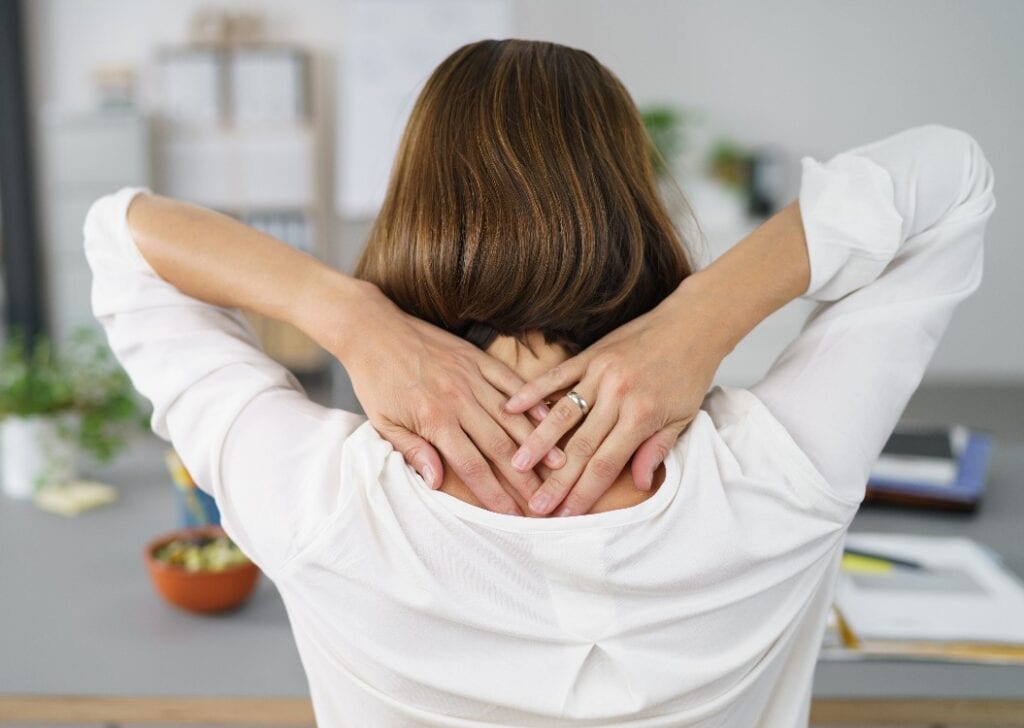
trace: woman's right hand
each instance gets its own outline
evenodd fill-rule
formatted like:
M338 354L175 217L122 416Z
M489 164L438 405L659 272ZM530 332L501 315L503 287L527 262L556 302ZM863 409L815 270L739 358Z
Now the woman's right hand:
M651 311L623 325L582 352L522 387L505 406L510 413L522 413L556 392L574 390L587 401L590 410L565 447L566 465L552 473L529 501L531 511L547 514L560 505L557 515L585 514L620 474L632 456L632 477L638 489L651 489L654 473L685 427L694 419L721 361L734 344L724 335L698 273L685 280L678 290ZM512 464L527 472L583 417L580 407L563 396L518 450Z
M305 329L345 366L362 407L380 435L389 441L434 489L440 486L443 475L442 457L483 505L493 511L521 515L515 494L525 503L542 482L531 467L521 471L510 464L512 455L548 410L543 404L523 408L522 413L508 413L503 406L508 395L524 384L522 379L504 364L460 338L400 310L372 284L331 273L328 285L318 291L307 308L324 319L313 323L305 316ZM543 464L557 468L566 458L557 448L548 448ZM340 291L337 305L325 305L324 297ZM510 484L514 493L505 489L490 465Z

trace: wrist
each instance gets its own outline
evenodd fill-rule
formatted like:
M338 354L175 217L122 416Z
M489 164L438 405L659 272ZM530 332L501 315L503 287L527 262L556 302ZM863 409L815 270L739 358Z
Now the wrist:
M720 360L729 354L749 331L744 322L736 313L735 300L730 306L727 282L720 279L716 271L706 268L687 277L664 303L672 310L673 319L679 321L689 339L696 334L705 350Z
M763 320L803 293L807 289L810 271L806 243L798 204L794 202L781 210L708 266L684 280L675 293L690 306L698 307L711 326L708 336L728 353Z
M289 310L287 320L337 358L341 359L355 337L351 334L358 329L358 323L363 316L362 312L374 297L382 295L377 287L370 283L351 277L324 264L311 273L309 279L300 289L301 293L295 297Z

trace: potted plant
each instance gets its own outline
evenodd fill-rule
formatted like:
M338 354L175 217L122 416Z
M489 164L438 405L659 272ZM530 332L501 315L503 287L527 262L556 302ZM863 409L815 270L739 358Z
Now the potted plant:
M0 350L0 457L2 489L6 495L18 498L30 498L38 486L66 482L76 476L78 452L84 452L100 463L108 462L123 448L130 428L140 421L140 413L130 381L93 330L81 329L72 336L63 355L58 355L46 337L38 337L31 344L21 335L11 336Z

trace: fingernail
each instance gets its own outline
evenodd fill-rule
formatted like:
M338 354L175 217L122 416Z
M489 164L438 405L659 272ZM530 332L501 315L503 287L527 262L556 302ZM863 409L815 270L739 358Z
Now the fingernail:
M658 466L654 466L647 475L644 485L646 490L651 490L653 483L654 474Z
M505 405L506 410L514 410L523 403L523 398L518 395L514 395L509 399Z
M565 457L564 453L559 448L552 448L545 457L546 464L555 468L559 467L564 463Z
M541 513L546 512L546 510L550 504L551 500L550 496L546 493L540 492L533 496L529 503L531 510L537 513Z
M570 507L568 506L563 506L556 514L557 517L564 517L574 515Z
M521 514L517 507L513 505L505 509L504 512L507 515L512 515L517 516Z
M529 468L530 456L529 452L524 449L519 449L513 457L511 463L517 470L524 471Z
M530 416L537 420L542 421L550 414L550 410L545 404L539 404L529 409L528 412Z
M435 479L433 469L429 466L424 466L421 472L423 478L432 489L436 489Z

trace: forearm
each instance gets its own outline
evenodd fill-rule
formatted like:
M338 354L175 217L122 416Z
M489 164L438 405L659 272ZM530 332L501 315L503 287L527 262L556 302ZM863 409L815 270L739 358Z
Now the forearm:
M157 195L140 194L133 200L128 213L128 222L133 237L142 255L159 276L187 295L214 305L245 309L295 325L322 344L336 332L345 328L341 319L364 294L365 284L349 277L276 239L217 212Z
M707 323L706 335L723 356L729 352L764 319L806 291L810 280L810 261L798 202L794 200L704 269L687 278L670 298L670 304L685 307L691 315L695 308Z

